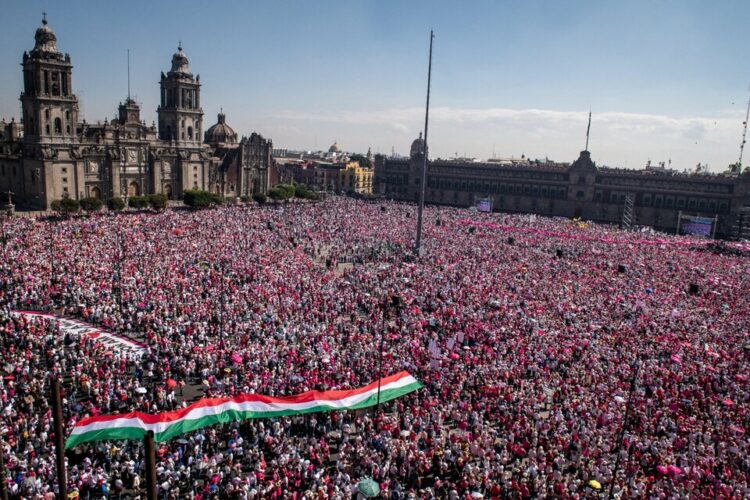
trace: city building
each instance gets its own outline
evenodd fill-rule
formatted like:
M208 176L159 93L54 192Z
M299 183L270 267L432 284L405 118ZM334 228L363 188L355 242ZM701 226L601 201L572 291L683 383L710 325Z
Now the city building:
M372 194L373 190L373 170L368 168L362 167L358 161L351 161L346 164L346 166L339 171L339 184L340 190L348 193L367 194Z
M192 73L187 55L180 44L171 61L171 69L160 77L160 104L157 109L158 124L146 125L141 118L139 105L129 95L120 105L115 120L92 123L79 119L79 100L73 92L71 57L58 49L56 35L45 19L36 31L34 49L23 54L22 122L0 122L0 191L10 192L17 207L28 209L47 209L53 200L67 197L78 199L89 197L104 199L162 193L177 200L186 189L202 189L237 197L255 191L266 192L269 186L272 142L256 134L238 141L236 133L224 123L223 112L219 118L219 122L208 130L203 141L203 113L200 96L200 76Z
M725 237L738 236L748 224L746 220L750 201L750 172L738 175L683 174L664 169L634 170L598 167L593 162L589 151L582 151L575 162L568 164L547 161L497 162L468 162L437 160L428 162L425 203L472 207L480 199L491 198L494 211L529 213L552 216L577 217L598 222L652 227L658 230L672 232L677 231L680 215L717 218L716 235ZM380 155L375 157L375 180L376 192L388 198L409 201L418 201L425 150L425 145L421 135L412 144L409 158L390 158Z

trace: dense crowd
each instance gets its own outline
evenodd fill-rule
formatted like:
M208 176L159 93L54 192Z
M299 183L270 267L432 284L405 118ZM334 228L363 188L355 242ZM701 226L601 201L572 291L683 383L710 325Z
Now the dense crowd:
M0 330L2 357L0 437L11 498L51 498L55 485L52 420L48 394L50 377L62 380L67 429L85 416L133 411L159 412L188 404L196 398L249 392L278 396L306 391L356 388L378 379L378 346L383 335L383 374L406 370L424 383L423 389L384 405L382 415L370 410L324 413L229 424L202 429L157 445L159 498L355 498L362 478L375 479L384 498L583 498L612 493L621 498L750 497L749 387L750 367L750 257L712 252L690 239L619 231L611 227L523 215L485 214L450 208L426 208L423 257L411 256L416 209L413 205L334 198L319 203L260 207L236 205L201 211L173 210L48 220L16 218L5 222L0 275L3 307ZM143 496L143 443L102 441L67 451L69 490L84 498ZM63 333L55 322L11 313L22 309L50 311L105 327L146 344L145 354L138 358L88 337Z

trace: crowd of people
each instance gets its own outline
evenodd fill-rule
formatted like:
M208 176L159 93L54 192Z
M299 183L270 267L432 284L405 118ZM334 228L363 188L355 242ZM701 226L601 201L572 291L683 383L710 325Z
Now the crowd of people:
M86 416L134 411L160 412L186 405L199 398L252 393L280 396L308 391L356 388L405 369L425 384L421 390L373 409L248 421L208 427L156 445L159 498L356 498L363 477L378 482L381 498L587 498L612 493L619 498L750 497L749 387L750 367L750 260L739 244L734 254L712 251L699 241L681 237L625 232L611 227L523 215L485 214L447 207L426 208L423 256L412 256L416 206L333 197L323 202L272 206L234 205L199 211L173 210L39 220L17 217L4 221L1 272L0 348L2 352L0 440L11 498L52 498L56 489L52 418L48 393L51 378L62 381L66 429ZM100 441L67 450L68 491L82 499L144 497L144 449L139 441ZM145 344L143 355L122 351L87 336L63 332L55 321L17 313L23 310L46 311L96 324ZM377 351L383 340L382 372Z

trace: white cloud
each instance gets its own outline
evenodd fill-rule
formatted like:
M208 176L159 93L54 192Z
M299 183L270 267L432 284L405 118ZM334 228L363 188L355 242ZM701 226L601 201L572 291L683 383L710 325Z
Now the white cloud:
M671 158L676 168L691 168L698 162L711 164L712 170L722 170L738 156L744 116L740 113L721 110L711 116L674 116L620 112L594 112L592 118L590 150L599 163L634 168L643 166L647 160L666 161ZM519 155L523 152L529 155L546 156L562 161L572 161L583 147L588 111L569 111L534 109L434 107L430 111L430 142L433 155L447 157L459 152L482 158L490 156L494 146L500 156ZM275 118L286 123L295 123L300 129L343 130L349 135L338 135L340 141L365 149L373 140L385 144L408 145L424 124L424 109L416 107L374 110L306 112L288 110L273 114Z

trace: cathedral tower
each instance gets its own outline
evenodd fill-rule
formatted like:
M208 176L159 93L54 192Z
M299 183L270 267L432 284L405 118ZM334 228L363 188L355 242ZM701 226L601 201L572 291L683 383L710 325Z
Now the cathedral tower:
M172 140L181 145L200 145L202 141L202 110L200 106L200 76L193 77L189 67L189 61L180 44L177 52L173 55L171 69L166 75L161 74L161 105L157 108L158 118L159 138L168 141Z
M24 83L24 91L21 96L25 141L30 142L53 143L75 143L79 109L77 97L72 93L72 65L68 54L62 54L58 49L56 43L56 35L48 25L45 13L42 24L35 32L35 48L29 53L24 53L22 62Z

